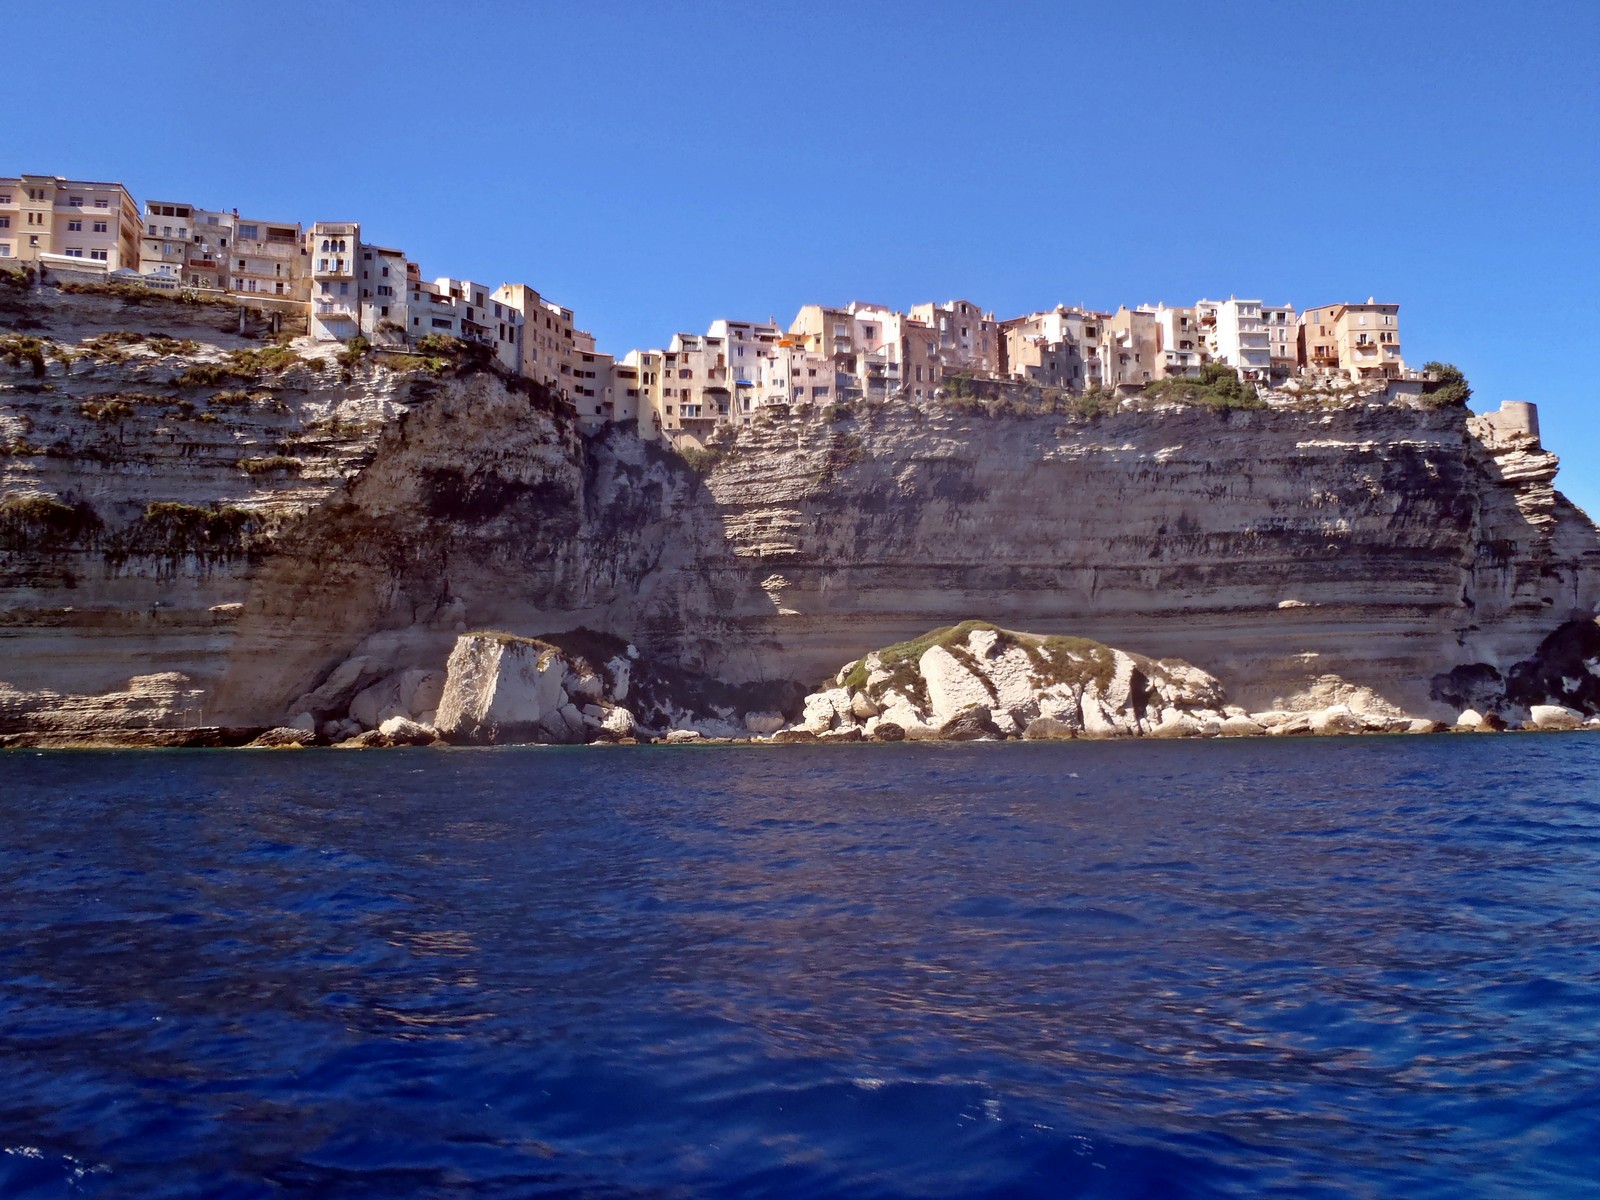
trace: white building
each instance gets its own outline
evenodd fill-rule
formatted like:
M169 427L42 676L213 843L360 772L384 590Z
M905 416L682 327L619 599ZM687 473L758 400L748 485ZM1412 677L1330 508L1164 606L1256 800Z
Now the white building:
M1260 300L1242 300L1231 298L1220 302L1200 300L1195 307L1208 331L1208 348L1212 358L1233 367L1245 381L1264 382L1269 378L1272 354Z
M1262 305L1262 320L1268 335L1271 373L1276 376L1287 376L1295 373L1298 366L1298 314L1292 305L1269 306Z
M747 425L772 393L770 363L784 334L775 323L761 323L718 319L709 326L708 337L719 340L723 346L730 384L730 420Z
M360 325L363 335L376 344L404 343L410 328L409 277L407 260L400 250L363 243L359 252Z
M306 236L306 248L310 262L311 302L309 330L312 337L322 340L346 341L361 334L360 298L357 265L360 253L360 225L352 222L316 222Z

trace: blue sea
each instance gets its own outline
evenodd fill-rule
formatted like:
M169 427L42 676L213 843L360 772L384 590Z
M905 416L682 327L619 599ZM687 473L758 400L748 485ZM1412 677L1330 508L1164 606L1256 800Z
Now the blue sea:
M440 1197L1600 1197L1600 734L1156 743L255 752L13 752L0 756L0 1197Z

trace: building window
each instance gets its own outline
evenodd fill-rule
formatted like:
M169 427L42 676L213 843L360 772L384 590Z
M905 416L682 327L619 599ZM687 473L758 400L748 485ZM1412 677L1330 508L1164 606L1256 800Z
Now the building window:
M68 201L69 207L73 207L82 208L84 201L82 196L71 196Z
M8 241L4 243L0 243L0 257L12 257L12 252L11 245Z
M89 257L94 260L101 261L108 261L108 251L103 249L91 249L89 253Z
M93 205L97 208L104 209L109 207L108 200L103 198L96 198Z
M65 255L69 257L80 258L84 257L84 253L82 248L69 248L65 249Z
M81 220L69 220L67 226L68 232L81 232L83 228L83 224Z
M94 221L92 227L93 232L100 233L104 233L108 232L108 224L104 221Z
M0 228L10 228L10 220L9 216L0 216Z

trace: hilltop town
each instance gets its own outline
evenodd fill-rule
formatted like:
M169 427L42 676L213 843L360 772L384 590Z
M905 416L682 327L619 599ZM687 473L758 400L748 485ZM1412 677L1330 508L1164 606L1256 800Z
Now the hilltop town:
M804 305L791 323L720 320L658 348L605 355L565 308L525 284L436 278L353 222L280 223L163 200L138 206L124 186L23 175L0 187L0 646L0 738L224 737L281 726L328 741L377 737L395 717L456 738L767 735L798 719L795 735L879 736L875 717L912 737L1007 699L966 733L1015 736L1041 717L1084 732L1221 729L1224 717L1250 717L1242 732L1405 728L1477 714L1524 722L1550 703L1593 715L1593 611L1600 578L1600 532L1558 490L1531 403L1470 415L1463 380L1403 362L1396 304L1373 301L1298 309L1234 297L1182 307L1058 308L1002 320L967 299L911 307ZM540 675L540 731L442 700L441 681L496 681L509 671ZM1114 710L1050 708L1020 694L1093 684ZM1005 676L962 677L945 659L1005 663ZM571 649L571 688L549 664Z
M1252 388L1417 384L1426 378L1403 361L1396 303L1333 303L1305 309L1234 297L1172 308L1162 303L1102 312L1066 305L1003 320L969 300L919 304L904 312L873 304L805 305L786 329L776 323L715 319L704 334L676 332L664 348L604 354L567 309L524 283L489 284L446 276L428 280L402 250L366 240L360 222L272 220L175 201L137 202L123 184L26 174L0 178L0 267L21 265L57 282L117 282L228 300L271 315L276 327L321 341L406 349L450 338L487 347L504 370L537 381L572 403L585 427L633 421L642 439L699 445L725 427L748 424L766 407L896 398L918 404L978 387L1017 385L1065 395L1133 395L1165 380L1217 376L1217 363Z

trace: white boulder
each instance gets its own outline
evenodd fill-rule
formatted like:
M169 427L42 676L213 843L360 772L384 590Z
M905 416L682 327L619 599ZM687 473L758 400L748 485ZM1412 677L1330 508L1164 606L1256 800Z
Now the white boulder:
M603 728L610 733L619 737L631 737L635 735L636 729L636 722L632 713L627 709L620 707L613 707L606 714L601 723Z
M773 712L751 712L744 715L744 724L747 731L752 734L759 736L766 736L776 732L784 726L785 722L781 713Z
M502 741L537 740L542 723L568 703L560 685L567 665L555 649L532 640L492 634L467 634L459 637L447 663L445 687L436 714L436 728L446 740L484 743Z
M918 669L925 683L933 721L940 723L967 709L980 706L986 707L993 703L993 696L987 683L945 647L933 646L920 657Z
M1582 714L1564 706L1556 705L1535 705L1530 708L1529 723L1533 728L1543 730L1570 730L1582 728L1585 719Z
M833 728L842 714L850 714L850 695L847 689L839 686L819 693L814 693L806 698L802 717L798 728L814 734L819 734ZM849 719L853 724L853 713Z

